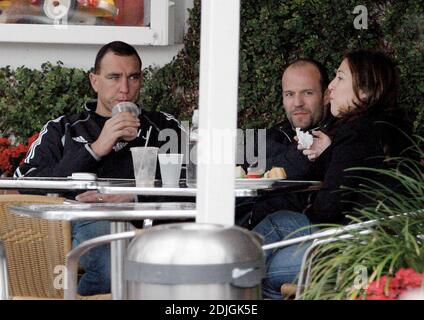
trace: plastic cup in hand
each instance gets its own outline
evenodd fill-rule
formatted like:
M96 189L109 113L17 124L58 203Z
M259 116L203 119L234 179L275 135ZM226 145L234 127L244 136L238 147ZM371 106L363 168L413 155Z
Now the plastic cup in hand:
M126 111L131 113L136 117L138 117L140 113L140 111L137 105L132 102L126 101L125 102L121 102L115 105L112 109L112 116L114 116L119 113L122 112Z
M141 187L149 186L154 186L155 177L157 161L158 149L157 147L133 147L131 149L134 169L134 173L136 184L136 186Z
M136 118L138 118L140 111L138 106L132 102L128 101L124 101L117 104L112 108L112 117L122 112L129 112ZM127 133L123 136L120 138L125 141L130 141L134 140L137 136L138 129L131 127L126 128Z
M183 158L183 154L158 154L162 181L162 186L170 186L177 187L179 186L179 182L182 164Z

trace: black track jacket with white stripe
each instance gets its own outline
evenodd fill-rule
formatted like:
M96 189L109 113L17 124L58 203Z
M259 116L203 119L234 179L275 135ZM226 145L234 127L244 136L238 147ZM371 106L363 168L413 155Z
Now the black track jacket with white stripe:
M86 103L84 112L79 114L65 115L50 121L43 127L38 138L31 146L27 154L23 165L15 171L14 177L32 176L41 177L67 177L76 172L88 172L96 174L100 178L134 178L132 158L130 148L138 146L144 146L147 132L152 127L149 139L148 146L160 147L169 142L171 134L178 143L171 152L181 152L185 143L185 135L178 121L170 115L162 112L150 112L142 110L140 116L140 127L137 138L129 142L125 141L118 141L109 155L100 158L95 155L90 146L98 137L105 123L109 118L103 117L95 113L96 101Z

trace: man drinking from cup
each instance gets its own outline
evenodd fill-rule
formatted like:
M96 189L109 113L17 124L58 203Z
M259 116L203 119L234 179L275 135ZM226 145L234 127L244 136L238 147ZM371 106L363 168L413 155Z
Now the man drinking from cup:
M125 104L130 106L138 101L142 79L142 62L135 48L123 42L115 41L102 47L96 57L94 70L90 75L90 83L97 95L97 100L85 103L84 111L79 114L65 115L50 121L43 127L37 140L32 144L22 166L16 170L15 177L32 176L55 177L67 177L76 172L87 172L96 174L99 178L134 178L133 164L130 148L146 145L147 134L149 131L148 146L159 147L164 144L159 137L160 130L169 129L176 131L176 136L180 137L182 131L177 120L168 114L141 110L132 113L130 108L120 108L112 117L112 110L116 105ZM91 250L81 258L80 263L85 270L78 287L78 294L89 295L110 292L110 249L106 245ZM109 221L85 221L72 223L72 238L74 246L88 239L110 233ZM123 202L134 201L134 196L120 195L101 195L94 191L89 191L78 195L76 199L83 202ZM67 194L68 199L76 195Z

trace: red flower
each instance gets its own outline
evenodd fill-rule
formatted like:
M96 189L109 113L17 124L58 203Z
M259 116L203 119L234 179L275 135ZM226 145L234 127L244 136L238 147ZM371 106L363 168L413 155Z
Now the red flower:
M397 271L396 275L396 279L397 279L399 283L399 287L408 288L406 289L414 288L418 288L421 286L424 279L424 275L416 272L411 268L402 268Z
M362 299L373 300L394 300L398 298L401 294L408 290L415 288L419 288L422 286L424 279L424 274L417 273L411 268L401 268L395 273L394 277L390 278L385 275L374 281L369 284L365 292L365 297L362 297Z
M38 133L30 137L27 144L19 144L12 146L9 138L0 138L0 174L3 173L10 174L20 165L21 165L31 145L38 137Z
M0 136L0 148L8 147L10 144L10 140L7 138L1 138Z

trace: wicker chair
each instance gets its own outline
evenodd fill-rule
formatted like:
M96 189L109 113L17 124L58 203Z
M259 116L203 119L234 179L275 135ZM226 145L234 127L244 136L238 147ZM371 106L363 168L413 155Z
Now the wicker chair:
M0 239L3 243L6 254L9 297L13 299L63 299L63 290L59 287L64 284L63 274L66 254L71 250L71 227L69 221L50 221L36 218L22 217L9 213L8 206L16 204L63 204L64 198L31 195L0 195ZM84 299L110 299L110 295L100 295L91 297L80 297Z

